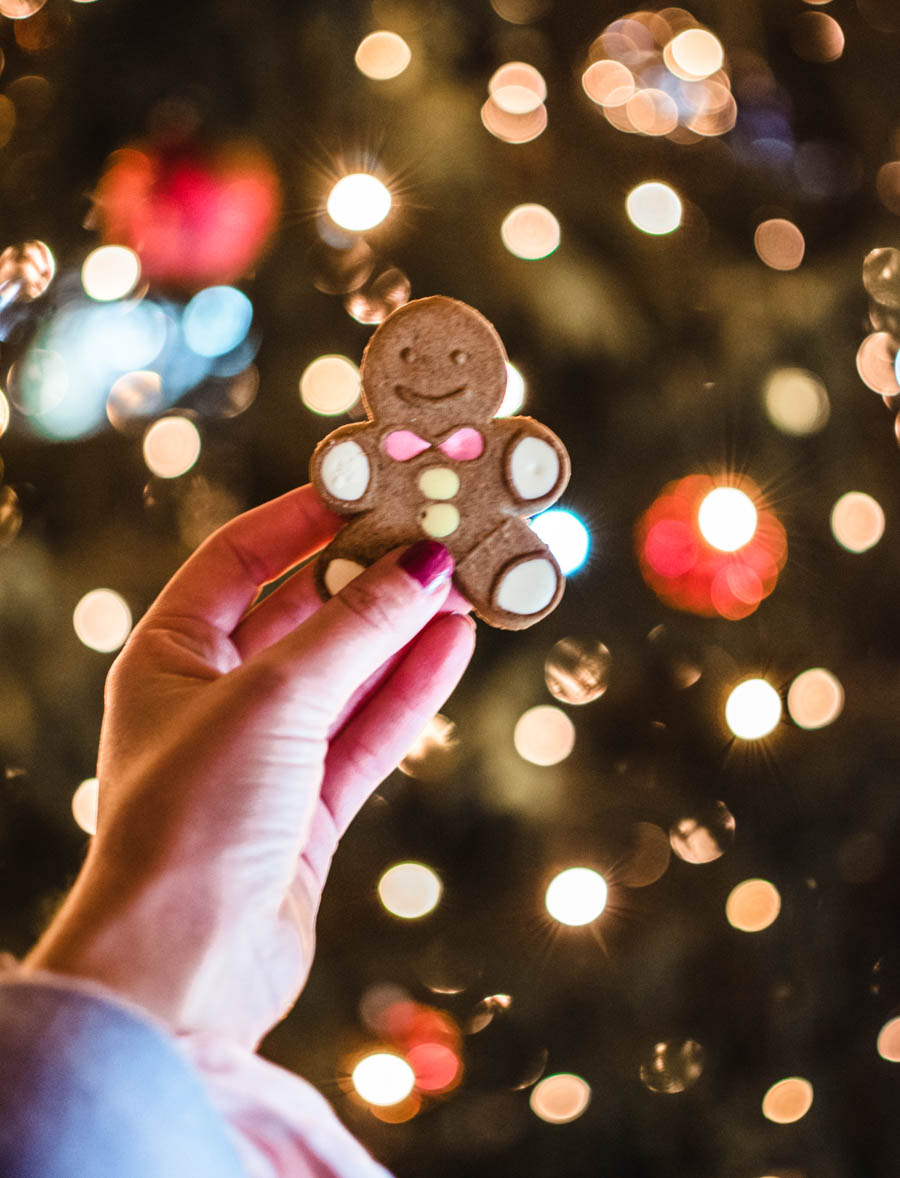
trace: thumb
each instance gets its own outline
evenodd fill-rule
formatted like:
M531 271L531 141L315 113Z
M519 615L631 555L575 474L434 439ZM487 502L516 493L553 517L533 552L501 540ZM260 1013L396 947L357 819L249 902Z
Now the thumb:
M352 695L388 660L404 648L440 610L449 593L454 562L449 550L435 540L423 540L402 552L391 553L357 576L302 624L251 662L247 669L255 667L265 673L269 664L274 669L276 682L285 684L295 704L303 704L328 725L336 718Z

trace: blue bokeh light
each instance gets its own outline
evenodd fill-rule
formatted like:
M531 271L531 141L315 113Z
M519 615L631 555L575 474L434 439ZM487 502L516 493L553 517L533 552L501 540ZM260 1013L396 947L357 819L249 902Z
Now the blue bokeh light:
M531 521L532 528L547 545L559 564L564 575L568 575L580 568L586 560L591 546L590 535L584 523L570 510L555 508L541 513Z
M241 291L229 286L216 286L206 288L193 297L185 308L182 323L184 337L190 348L199 355L210 358L224 355L238 347L246 338L252 321L253 311L251 302Z

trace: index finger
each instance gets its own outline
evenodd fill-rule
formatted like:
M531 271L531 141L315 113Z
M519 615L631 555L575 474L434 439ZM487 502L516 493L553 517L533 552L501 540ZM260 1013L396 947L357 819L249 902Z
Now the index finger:
M228 634L232 632L263 586L322 548L335 534L345 521L324 505L311 485L305 485L238 516L213 533L180 568L164 588L146 614L144 621L152 624L154 617L175 616L198 620Z

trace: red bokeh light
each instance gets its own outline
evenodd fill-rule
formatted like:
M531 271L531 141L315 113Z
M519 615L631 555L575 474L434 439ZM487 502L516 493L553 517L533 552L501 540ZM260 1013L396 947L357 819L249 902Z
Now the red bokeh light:
M246 143L228 143L211 152L179 146L176 150L146 146L125 148L111 155L94 195L98 226L103 242L128 246L139 255L145 279L192 290L209 285L234 282L248 271L259 258L276 225L281 205L281 186L272 163L258 146Z
M718 616L733 620L749 616L774 589L787 555L787 540L783 526L765 503L758 488L747 479L725 479L696 474L669 483L636 524L636 548L644 580L668 606L703 616ZM707 543L697 526L700 505L708 493L723 485L735 486L750 497L757 509L757 527L750 541L734 552L724 552Z

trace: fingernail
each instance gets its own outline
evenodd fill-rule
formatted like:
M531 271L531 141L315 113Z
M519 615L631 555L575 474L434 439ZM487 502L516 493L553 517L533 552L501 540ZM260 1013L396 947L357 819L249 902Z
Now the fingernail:
M453 556L445 546L434 540L427 539L414 543L399 559L398 564L428 592L433 592L448 581L454 568Z

